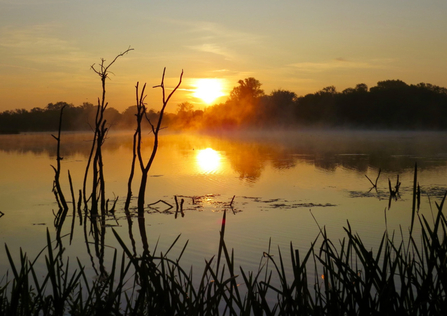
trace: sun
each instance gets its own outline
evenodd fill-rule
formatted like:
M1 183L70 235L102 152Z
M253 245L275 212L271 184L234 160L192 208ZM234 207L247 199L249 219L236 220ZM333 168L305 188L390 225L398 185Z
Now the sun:
M198 98L202 99L206 104L210 104L220 97L225 95L222 90L223 85L221 79L197 79L195 84L196 88L193 95Z

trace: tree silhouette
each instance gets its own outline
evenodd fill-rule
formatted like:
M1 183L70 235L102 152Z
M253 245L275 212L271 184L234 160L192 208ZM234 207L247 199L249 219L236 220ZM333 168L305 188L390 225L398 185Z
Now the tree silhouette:
M298 97L294 92L285 90L274 90L267 96L261 88L262 84L254 77L239 80L226 102L207 107L204 111L194 111L190 102L179 103L177 114L164 113L163 124L180 130L198 128L214 130L225 130L247 128L308 127L333 127L379 129L422 129L426 130L447 129L447 89L427 83L409 85L400 80L385 80L370 88L364 83L358 84L339 93L334 86L328 86L317 92ZM35 107L28 111L24 109L11 110L0 113L0 133L9 133L23 131L56 131L58 127L60 108L65 105L62 130L95 130L95 122L98 107L88 103L77 106L60 101L55 103L49 103L45 108ZM103 113L103 119L117 128L126 129L131 128L135 123L136 106L132 106L121 113L108 106ZM161 111L147 110L146 115L153 122L157 121ZM140 123L146 128L151 127L146 119Z
M261 88L261 83L253 77L250 77L243 80L238 81L239 86L234 87L230 94L230 101L238 103L247 102L251 103L264 95L264 91Z

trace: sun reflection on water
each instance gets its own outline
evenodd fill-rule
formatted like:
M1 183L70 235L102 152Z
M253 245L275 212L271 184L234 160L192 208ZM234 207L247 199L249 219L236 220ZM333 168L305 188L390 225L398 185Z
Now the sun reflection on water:
M221 167L221 157L220 153L216 151L211 148L207 148L205 149L199 150L197 153L197 157L196 157L199 168L201 172L206 173L214 173L218 171Z

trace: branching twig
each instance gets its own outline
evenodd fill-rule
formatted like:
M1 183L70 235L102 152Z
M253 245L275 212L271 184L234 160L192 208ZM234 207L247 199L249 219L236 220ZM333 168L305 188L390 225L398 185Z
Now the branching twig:
M138 129L137 144L136 148L140 166L142 173L138 197L138 212L140 217L144 211L144 205L146 188L149 169L150 169L155 158L158 148L158 142L159 132L161 128L161 124L163 119L164 112L169 101L172 96L178 89L182 81L183 74L183 70L182 70L179 81L177 85L166 98L166 94L165 87L164 83L166 68L164 68L162 77L161 84L153 87L162 87L162 108L159 115L158 121L156 125L154 125L149 121L152 131L154 135L154 141L151 155L149 159L146 164L144 164L141 152L141 127ZM143 95L141 95L139 101L144 109L145 109L143 101L144 99ZM144 113L144 111L141 115L141 119ZM138 93L137 96L138 99Z
M134 49L129 47L127 50L119 54L107 65L105 65L105 59L101 59L98 70L93 63L91 69L101 78L102 90L102 95L100 99L98 96L98 106L96 114L93 141L84 176L83 189L83 194L85 209L88 209L87 203L91 196L91 213L95 216L98 212L98 205L99 199L101 200L100 207L102 215L107 212L106 208L107 208L105 196L105 183L103 170L102 149L102 145L104 144L108 130L104 117L104 113L108 105L106 101L106 94L105 83L110 73L109 69L115 62L118 58L123 56ZM86 188L87 177L88 177L90 165L92 165L92 183L91 194L87 195Z
M370 182L372 184L373 188L377 188L377 183L381 173L381 169L380 168L376 179L374 183L372 182L370 178L366 175L365 176Z

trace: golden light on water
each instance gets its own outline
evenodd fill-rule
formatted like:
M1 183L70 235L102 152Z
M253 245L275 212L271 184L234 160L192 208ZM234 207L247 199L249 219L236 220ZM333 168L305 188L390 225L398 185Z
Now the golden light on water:
M198 98L202 99L204 103L210 104L220 97L226 95L223 91L223 85L221 79L197 79L195 84L196 88L193 95Z
M197 162L199 167L202 172L207 173L212 173L217 171L221 166L221 155L216 151L210 148L205 148L207 149L200 150L198 151L197 156Z

